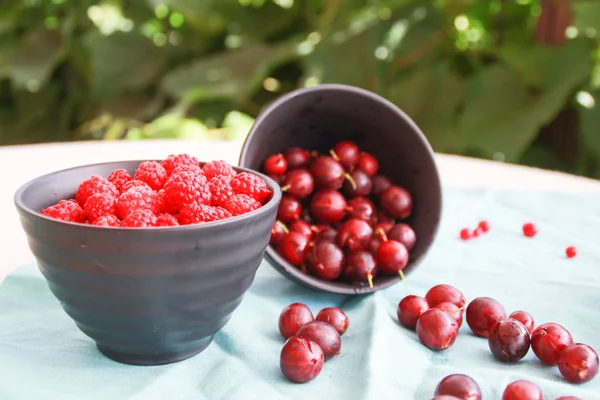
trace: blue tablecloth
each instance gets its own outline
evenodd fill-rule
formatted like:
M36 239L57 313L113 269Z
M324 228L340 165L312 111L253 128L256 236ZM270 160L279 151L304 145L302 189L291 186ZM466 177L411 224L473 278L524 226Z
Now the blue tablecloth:
M63 311L34 265L25 265L10 275L0 287L0 399L66 399L148 400L159 399L226 399L230 400L273 399L404 399L429 400L439 379L451 373L467 373L477 381L486 400L500 399L505 386L516 379L528 379L540 385L547 400L570 394L586 400L600 399L600 376L585 385L566 384L556 368L542 366L531 352L517 365L500 364L492 357L486 340L474 337L465 322L453 347L444 352L432 352L419 343L414 332L404 329L397 323L396 308L400 299L408 294L423 295L434 284L447 283L460 288L469 300L479 296L491 296L502 302L508 313L521 308L532 313L538 323L554 321L568 327L576 341L586 343L600 351L600 198L594 195L473 189L445 191L444 217L437 241L421 267L409 277L408 286L402 284L366 297L343 297L314 292L291 283L272 269L266 262L260 267L256 280L232 319L203 353L184 362L158 367L123 366L102 356L89 338L81 333ZM286 382L279 369L279 354L283 341L277 330L278 315L283 307L295 301L304 302L316 312L322 307L334 305L343 307L352 322L343 339L343 354L327 362L317 380L301 385ZM493 228L487 235L464 243L456 238L461 227L475 227L479 219L487 219ZM540 233L532 240L522 236L521 225L528 220L537 224ZM576 245L580 253L573 259L567 259L563 252L568 245Z

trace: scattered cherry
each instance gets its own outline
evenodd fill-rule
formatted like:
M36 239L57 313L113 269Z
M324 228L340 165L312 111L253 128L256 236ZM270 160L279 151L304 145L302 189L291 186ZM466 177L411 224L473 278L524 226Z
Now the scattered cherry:
M479 229L482 233L486 233L490 230L490 226L488 222L484 220L479 222L477 229Z
M369 153L362 151L364 152L360 152L356 166L356 167L364 172L369 176L373 176L377 173L379 168L379 164L377 160L374 156Z
M545 323L536 328L531 335L531 346L533 351L540 361L545 364L551 366L557 366L560 354L565 348L573 343L573 339L569 331L562 326L556 323Z
M272 155L265 160L264 167L265 172L269 175L282 176L287 170L288 164L283 154L279 153L279 154Z
M307 237L297 232L290 232L280 240L277 247L277 251L286 261L295 266L300 266L305 262L307 255L309 241Z
M537 233L537 229L533 223L525 223L522 227L522 229L524 236L529 237L534 237Z
M271 231L270 245L277 245L281 240L289 231L287 227L280 221L276 221L273 225Z
M448 313L455 319L457 323L459 328L461 327L463 320L463 309L458 307L453 303L448 302L444 302L436 305L435 308L439 309Z
M567 258L572 258L576 256L577 255L577 251L576 247L572 246L570 246L566 248L565 253Z
M568 346L561 351L558 361L558 367L561 374L568 382L578 384L587 382L594 378L598 373L599 361L598 355L590 346L579 343L575 343Z
M333 326L323 321L312 321L300 328L297 333L297 336L313 341L321 348L324 354L324 359L327 360L341 353L341 339L339 334Z
M345 313L339 308L335 307L328 307L319 311L315 319L318 321L326 322L327 323L334 327L340 336L345 333L349 326L349 319Z
M356 218L361 219L368 222L375 222L377 217L377 212L374 204L368 199L364 197L356 197L348 201L346 210L350 218Z
M462 400L459 398L454 396L448 395L437 395L433 397L432 400Z
M359 250L350 253L347 257L346 267L343 272L344 277L351 283L363 283L367 282L372 289L373 287L373 278L376 273L376 264L374 258L370 252Z
M379 246L375 257L378 268L387 273L394 274L399 274L403 278L402 270L406 267L409 259L409 253L404 245L394 240L388 240L381 243Z
M279 330L282 336L287 339L295 335L302 326L314 320L314 316L306 304L298 303L293 303L284 308L281 313L279 319Z
M414 329L420 316L429 309L429 306L424 298L414 295L408 295L401 300L398 305L397 312L398 319L401 324L407 328Z
M461 240L467 240L471 238L471 232L468 228L464 228L460 230L460 234L459 235Z
M519 380L509 384L505 389L504 394L503 392L502 400L543 400L543 396L541 390L534 384L528 381L524 380Z
M371 179L367 174L362 171L358 169L354 169L350 174L352 180L346 180L343 185L344 192L347 196L351 198L359 196L367 196L371 193L372 187L372 183Z
M315 183L312 176L308 170L304 169L295 169L288 172L283 179L281 190L293 196L298 199L303 199L309 196L313 192Z
M493 299L488 297L479 297L470 302L466 310L466 320L468 325L475 335L486 338L489 336L489 333L495 323L501 319L506 317L505 309L500 303Z
M447 349L453 344L456 339L458 332L458 325L453 317L441 310L434 308L430 308L421 315L418 320L416 326L417 335L421 343L430 349L436 351Z
M325 241L334 242L335 244L337 237L338 233L336 229L335 229L330 226L319 226L316 233L315 238L316 242Z
M337 190L341 188L344 182L344 179L348 179L355 186L354 182L349 174L345 172L340 163L330 156L319 156L310 163L310 171L313 176L315 184L318 188L324 188Z
M376 196L380 196L383 192L393 185L393 183L390 179L383 175L377 175L372 178L372 194Z
M284 222L292 222L299 219L301 215L302 211L302 207L300 202L296 199L290 196L284 195L281 199L277 214L278 219Z
M433 287L426 293L425 297L430 307L434 307L441 303L448 302L455 304L456 306L460 308L464 307L465 303L465 299L463 293L459 290L451 285L445 284L440 284Z
M314 194L311 200L310 209L313 217L323 222L330 223L335 223L341 221L344 217L346 215L347 203L345 199L338 191L331 189L323 189Z
M303 168L307 167L310 161L310 153L303 149L295 147L296 148L290 148L284 151L283 153L288 165L288 168L291 170L299 168Z
M324 354L319 345L312 341L305 338L295 336L288 339L281 350L280 359L280 368L285 377L289 380L296 383L306 383L316 378L320 373L322 369L324 361Z
M337 161L344 167L348 169L354 167L358 161L359 157L359 150L358 146L354 143L350 141L342 141L338 142L330 152L333 158Z
M351 218L346 221L339 227L338 234L338 243L342 248L346 248L350 251L360 250L364 250L368 248L373 232L372 228L366 221L355 218Z
M481 391L479 385L469 376L462 374L451 374L442 379L436 388L434 394L438 396L441 395L453 396L456 398L464 400L481 400Z
M391 186L382 193L380 199L380 205L384 212L394 218L405 219L411 215L413 203L410 193L403 188L396 186Z
M489 348L496 359L505 362L516 362L522 359L529 351L531 342L529 333L526 327L520 322L516 320L508 318L503 318L496 323L489 332L488 341Z
M516 311L512 313L511 313L509 317L510 318L518 321L522 323L527 329L530 334L530 336L533 332L535 327L535 322L532 316L528 313L524 311Z
M583 400L579 398L574 396L562 396L556 399L557 400Z
M409 252L413 249L416 243L416 237L415 233L412 228L408 224L400 223L393 226L387 233L387 238L390 240L394 240L403 244Z
M312 246L308 252L307 259L308 266L313 275L324 280L332 280L336 279L341 275L344 262L344 254L338 246L331 242L323 241Z

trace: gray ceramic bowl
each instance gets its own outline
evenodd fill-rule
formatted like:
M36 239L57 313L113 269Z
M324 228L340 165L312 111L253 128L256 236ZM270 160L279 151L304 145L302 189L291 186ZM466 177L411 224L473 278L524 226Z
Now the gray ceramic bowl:
M408 222L416 232L417 242L404 273L408 276L419 264L435 239L441 215L442 197L440 181L432 150L425 136L409 117L389 101L369 91L346 85L326 84L294 91L276 100L258 117L243 146L239 165L260 171L266 157L292 147L299 147L327 152L340 140L351 140L378 158L381 172L411 192L414 202L414 211ZM376 275L373 289L367 286L325 281L306 274L284 260L270 245L265 252L278 271L300 284L319 290L342 294L364 294L388 287L399 281L399 276Z
M125 168L132 174L141 161L126 161L82 166L48 174L29 181L16 192L15 201L31 249L52 292L82 332L94 340L102 353L111 359L128 364L155 365L179 361L200 353L211 343L213 337L228 321L252 283L270 237L270 233L281 197L281 193L275 181L259 174L273 191L272 197L262 208L244 215L225 220L202 224L173 227L134 229L101 227L57 221L41 215L37 212L61 199L72 198L79 183L93 175L108 176L114 169ZM237 167L237 171L256 172Z

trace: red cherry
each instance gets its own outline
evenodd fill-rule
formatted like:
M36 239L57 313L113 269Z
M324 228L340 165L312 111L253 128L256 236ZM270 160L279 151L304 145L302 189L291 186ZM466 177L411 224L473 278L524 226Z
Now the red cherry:
M377 250L377 252L375 256L378 269L391 274L399 274L403 277L401 272L406 266L409 260L409 255L408 251L404 245L394 240L388 240L381 243Z
M371 193L372 185L371 178L362 171L357 169L356 169L349 173L352 180L346 180L343 184L343 188L344 192L347 196L351 198L361 196L367 196Z
M393 222L387 221L383 221L377 223L374 228L374 235L379 237L383 239L388 239L387 235L390 230L395 226Z
M376 274L376 264L374 258L370 252L359 250L361 251L354 251L347 256L346 267L343 272L344 279L350 283L356 284L357 283L363 283L367 282L372 289L373 285L373 278Z
M390 179L383 175L377 175L372 178L372 194L376 196L380 196L383 192L393 185L393 183Z
M369 153L363 151L359 155L356 167L364 172L369 176L373 176L377 173L379 168L379 164L377 160L374 156Z
M299 219L302 212L302 206L298 200L290 196L284 195L281 199L277 214L278 219L284 222L292 222Z
M308 382L316 378L321 372L324 361L324 353L318 344L308 339L294 336L287 340L282 349L280 356L280 368L285 377L289 380L296 383L303 383Z
M461 374L451 374L442 379L436 388L434 394L439 395L455 396L456 398L464 400L481 400L481 391L479 385L469 376Z
M277 184L281 186L283 179L284 176L282 175L268 175L269 177L270 178L276 182Z
M537 229L533 223L525 223L522 227L523 234L527 237L534 237L537 233Z
M459 398L454 396L448 395L436 395L430 400L463 400Z
M348 328L350 323L349 319L345 313L340 309L336 307L328 307L319 311L316 317L316 320L325 322L329 324L335 328L340 336L344 334Z
M271 231L270 245L276 246L281 240L289 231L287 227L280 221L276 221L273 225Z
M487 233L489 231L490 227L489 223L488 222L484 220L485 221L480 221L478 225L478 229L483 233Z
M445 302L436 305L435 308L439 309L448 313L455 319L457 323L459 328L461 327L463 320L463 309L450 302Z
M339 334L333 326L325 322L319 321L313 321L305 325L297 331L297 336L305 338L314 342L321 348L324 354L324 359L327 360L341 353L341 339Z
M313 315L309 308L304 304L300 303L292 303L283 309L279 318L279 330L282 336L287 339L295 335L301 327L308 323L313 321L314 319Z
M310 209L313 217L323 222L334 223L341 221L345 217L347 206L346 200L338 191L331 189L323 189L314 194L311 200Z
M535 327L535 323L533 317L528 313L524 311L516 311L511 314L510 314L509 318L516 320L522 323L527 329L530 335L532 334Z
M313 160L310 166L310 171L313 176L315 185L319 188L335 189L336 190L340 189L343 185L344 179L348 179L355 187L355 184L350 175L346 173L340 163L331 157L329 156L319 156Z
M301 266L305 261L307 256L309 240L303 235L297 232L290 232L281 239L277 247L277 251L286 261L295 266Z
M403 244L409 252L413 249L416 243L416 237L415 233L412 228L408 224L400 223L393 226L387 233L387 238L390 240L394 240Z
M413 203L412 198L409 192L398 186L393 186L382 192L380 199L380 205L384 212L394 218L405 219L411 215Z
M368 249L373 232L371 226L366 222L360 219L352 218L346 221L339 227L338 234L338 243L340 247L350 250L348 251L363 250Z
M358 146L354 143L350 141L342 141L338 142L330 152L333 158L337 160L344 167L348 169L354 166L358 162L359 154L359 150Z
M292 170L294 169L307 167L310 161L310 156L309 152L303 149L299 148L290 148L284 151L284 156L286 160L288 165L288 169Z
M398 305L397 314L399 322L404 326L411 329L414 329L420 316L429 309L429 306L424 298L414 295L408 295L401 300Z
M532 350L541 362L547 365L552 366L557 365L561 351L573 343L573 339L569 331L562 326L556 323L545 323L536 328L531 335L531 340Z
M455 304L456 306L460 308L464 307L465 303L465 299L463 293L459 290L452 286L447 284L440 284L433 287L426 293L425 298L430 306L430 307L434 307L441 303L448 302Z
M320 226L316 228L316 232L315 239L317 242L326 241L335 243L337 238L338 233L336 229L335 229L330 226Z
M483 233L480 228L477 228L471 232L471 236L472 238L476 238L480 236Z
M264 168L265 172L269 175L282 176L287 170L288 164L284 156L280 153L281 154L276 154L269 157L265 160L264 164Z
M576 247L572 246L570 246L566 248L565 253L568 258L572 258L576 256L577 252L577 251Z
M561 352L558 361L558 367L561 374L568 382L578 384L584 383L589 381L597 375L599 366L599 358L597 353L590 346L580 343L576 343L568 346Z
M505 389L504 394L503 392L502 400L543 400L543 396L541 390L534 384L528 381L523 380L519 380L509 384Z
M292 222L289 226L288 230L290 231L297 232L303 235L308 239L310 240L311 239L313 235L313 231L311 225L305 221L301 220L297 220L297 221Z
M367 222L371 223L375 222L377 213L376 207L371 201L364 197L356 197L348 201L347 208L346 208L349 218L356 218L361 219Z
M468 306L466 312L466 320L468 325L475 335L482 337L487 338L492 327L501 319L506 317L505 311L502 305L494 299L487 297L480 297L473 300Z
M559 400L583 400L579 398L574 396L562 396L559 398L556 399Z
M489 333L488 340L488 344L491 351L495 358L501 361L513 363L522 359L529 351L531 342L529 333L524 325L518 321L509 318L505 318L498 321L492 328Z
M283 179L281 190L299 199L303 199L309 196L314 191L314 180L310 173L305 169L294 169L285 175Z
M453 344L456 339L458 332L458 326L454 318L444 311L434 308L430 308L421 315L417 322L416 327L417 335L421 343L430 349L436 351L447 349Z
M332 242L322 241L314 245L309 251L307 257L307 262L310 272L317 277L324 280L333 280L338 278L341 274L344 261L344 254L340 248Z
M464 228L460 230L460 234L459 235L461 240L467 240L471 238L471 232L468 228Z

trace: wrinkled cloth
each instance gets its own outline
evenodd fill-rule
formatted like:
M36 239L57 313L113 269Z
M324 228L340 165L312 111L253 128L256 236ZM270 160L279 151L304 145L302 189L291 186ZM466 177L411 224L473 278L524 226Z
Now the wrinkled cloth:
M566 384L556 367L542 366L531 350L524 359L514 365L497 362L489 350L487 340L473 336L465 321L454 345L446 351L432 352L419 343L415 333L400 326L397 321L396 310L399 300L410 293L424 296L429 287L442 283L451 284L462 290L468 301L481 295L498 299L509 313L521 309L530 312L538 324L554 321L568 328L576 340L600 350L600 204L597 195L481 189L462 190L446 188L442 223L435 243L423 262L407 281L371 295L360 297L348 297L317 292L298 286L279 274L264 260L251 288L229 322L204 352L190 359L170 365L151 367L123 365L102 356L89 338L79 331L50 292L45 281L35 265L26 265L11 274L0 287L0 400L75 399L147 400L160 399L228 400L275 399L404 399L427 400L432 398L435 386L445 375L465 372L477 381L486 400L500 399L506 384L518 379L526 379L540 385L547 400L570 394L586 400L600 399L600 375L585 385ZM282 308L293 302L304 302L316 313L325 306L340 306L350 317L350 328L343 337L342 354L326 362L319 377L307 384L294 384L286 381L279 370L279 353L284 342L278 333L277 322ZM474 228L481 219L489 220L491 228L489 233L465 242L458 240L458 231L464 227ZM521 225L530 221L537 225L539 232L535 238L523 237ZM571 245L577 246L578 254L573 260L565 258L565 248Z

